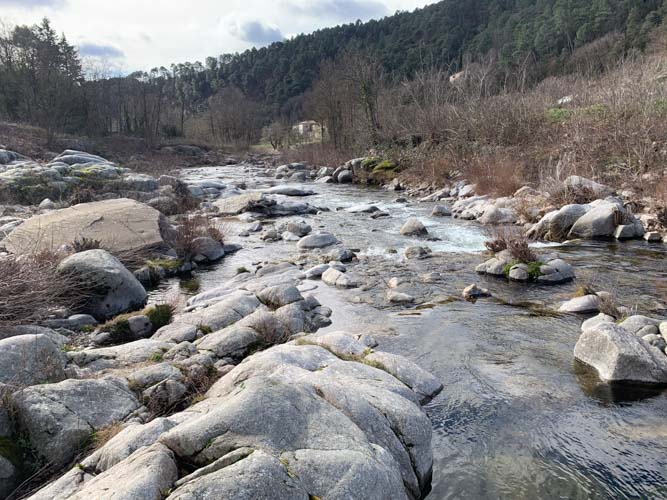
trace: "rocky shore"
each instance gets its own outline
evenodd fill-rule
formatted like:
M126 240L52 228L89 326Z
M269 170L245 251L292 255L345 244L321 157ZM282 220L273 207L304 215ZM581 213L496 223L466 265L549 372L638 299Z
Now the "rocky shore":
M275 167L269 159L258 158L232 167L248 175L244 182L198 175L196 168L157 178L136 174L86 152L66 151L48 164L38 164L13 152L1 151L0 189L28 191L33 201L47 193L53 198L2 206L0 258L18 265L47 254L58 261L54 276L77 280L85 297L72 308L54 308L36 321L0 326L0 495L18 494L37 499L92 498L423 498L430 489L433 465L432 426L424 406L443 390L443 384L414 361L383 348L385 338L363 328L332 329L331 295L389 314L413 314L455 301L489 300L546 315L583 315L582 331L573 357L594 370L602 381L667 385L667 323L619 306L611 295L589 289L565 300L559 290L579 280L579 268L557 248L534 248L510 235L489 245L490 254L469 254L457 258L431 250L439 242L432 225L417 217L401 218L398 236L408 242L393 260L349 248L336 226L321 223L330 209L312 201L318 185L365 182L373 171L384 178L391 165L358 158L336 169L314 168L298 163ZM524 236L547 242L604 238L663 240L662 226L647 213L636 216L627 197L585 178L570 178L565 183L595 191L600 197L589 203L554 206L545 194L526 187L507 199L475 195L475 187L463 181L449 187L405 187L397 177L385 187L396 193L395 205L430 204L433 219L455 218L491 226L513 226ZM186 303L171 304L148 300L152 287L174 275L182 276L245 253L257 245L270 250L225 281L190 294ZM361 203L332 209L353 220L391 220L393 216L383 204ZM520 287L519 295L547 285L555 292L550 304L507 299L506 287ZM89 198L84 203L77 194L83 185ZM469 287L472 272L481 281Z

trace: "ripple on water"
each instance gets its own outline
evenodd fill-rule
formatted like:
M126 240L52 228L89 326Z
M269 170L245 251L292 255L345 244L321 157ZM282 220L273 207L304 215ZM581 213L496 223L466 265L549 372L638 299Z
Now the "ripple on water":
M457 302L422 310L420 316L398 316L361 304L349 305L349 293L321 286L320 300L334 309L332 328L399 334L382 337L382 348L408 356L442 380L446 389L425 408L433 421L434 477L430 500L453 499L567 499L667 498L667 393L659 390L640 391L604 385L573 364L573 349L579 334L581 319L573 316L544 317L521 308L480 299L475 305ZM306 199L311 204L332 209L307 219L315 228L333 231L349 248L359 248L367 255L399 260L405 247L422 244L440 252L451 252L450 257L409 264L419 272L419 266L446 274L441 293L460 295L461 285L479 281L513 305L528 301L551 306L568 297L581 282L591 281L600 289L614 290L627 305L646 305L643 296L665 291L667 246L634 243L594 242L561 246L557 250L576 266L579 282L552 288L522 286L476 276L472 269L482 256L466 259L462 252L482 251L485 235L478 225L454 219L429 217L433 204L395 203L397 194L351 186L308 185L319 194ZM293 245L274 244L236 254L200 277L203 290L228 280L237 266L264 258L278 259L293 252ZM277 181L264 177L253 180L252 175L237 166L199 170L191 175L267 187ZM411 216L418 217L440 241L432 242L399 236L402 221ZM373 220L366 214L337 213L336 208L371 203L390 213L392 217Z

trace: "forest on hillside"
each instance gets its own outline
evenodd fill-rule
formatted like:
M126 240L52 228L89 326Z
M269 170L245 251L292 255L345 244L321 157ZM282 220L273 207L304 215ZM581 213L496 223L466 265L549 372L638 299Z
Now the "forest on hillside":
M339 75L348 91L358 91L362 112L371 123L370 141L379 139L375 105L380 89L420 80L425 72L451 74L480 65L486 68L484 92L498 94L533 86L548 76L575 73L597 74L621 58L642 51L667 12L667 0L446 0L412 12L401 12L383 19L329 28L238 54L227 54L192 63L181 63L119 77L83 67L76 48L46 20L34 26L15 26L0 35L0 119L44 127L50 142L57 132L98 136L116 133L139 136L155 144L163 138L185 136L193 140L247 144L260 140L260 130L273 122L285 127L302 119L337 120L324 110L327 82L344 59L351 73L356 66L362 73ZM344 124L324 123L331 132ZM340 146L341 138L331 137Z

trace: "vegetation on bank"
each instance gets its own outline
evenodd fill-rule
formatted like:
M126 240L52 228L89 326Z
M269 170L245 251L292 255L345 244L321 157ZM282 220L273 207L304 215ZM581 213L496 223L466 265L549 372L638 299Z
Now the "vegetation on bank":
M138 137L150 146L179 137L202 144L247 146L260 141L283 152L286 159L336 167L351 157L370 155L379 158L372 171L384 180L399 175L436 183L463 176L477 184L477 192L505 195L530 182L551 193L570 174L598 177L614 185L634 179L639 188L665 198L659 176L641 177L659 170L667 155L667 109L665 39L663 21L667 4L661 0L649 0L639 3L626 0L556 0L516 2L446 0L414 12L405 12L380 20L328 29L241 54L208 59L205 64L182 64L116 79L82 66L75 49L45 21L34 27L19 26L0 35L0 118L43 126L49 139L62 132L92 136ZM306 140L292 126L301 119L312 119L325 130L321 141ZM10 148L16 140L10 133L0 137ZM148 162L164 169L162 160Z

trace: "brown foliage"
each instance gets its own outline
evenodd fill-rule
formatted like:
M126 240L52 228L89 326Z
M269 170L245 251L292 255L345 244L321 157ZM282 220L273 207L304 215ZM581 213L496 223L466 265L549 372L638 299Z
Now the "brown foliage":
M35 255L26 255L18 258L12 257L0 259L0 323L4 326L13 326L34 323L44 319L54 310L63 308L74 310L85 302L90 286L84 276L69 276L57 272L57 266L63 256L48 252L43 252Z
M194 240L201 237L209 237L224 244L224 227L214 225L207 217L200 215L194 216L184 216L179 219L178 223L172 244L179 257L187 260L193 256L194 247L193 244Z
M485 245L491 252L496 253L500 251L508 250L514 260L525 263L537 262L538 258L529 246L530 242L524 231L517 227L511 226L494 226L486 230L490 240L485 242Z

